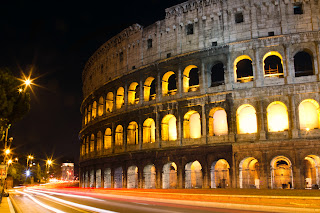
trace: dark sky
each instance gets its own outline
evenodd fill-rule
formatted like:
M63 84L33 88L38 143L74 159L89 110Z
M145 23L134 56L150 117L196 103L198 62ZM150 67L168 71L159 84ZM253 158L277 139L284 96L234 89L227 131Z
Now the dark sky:
M44 159L48 156L53 156L53 158L66 159L77 162L79 157L79 140L78 136L81 126L81 115L79 110L82 99L82 87L81 76L84 65L91 55L104 43L110 38L132 24L138 23L146 27L158 20L165 19L165 8L181 3L184 0L171 0L107 1L82 1L66 0L62 1L13 0L1 2L0 25L0 67L8 67L15 72L21 68L27 75L31 67L35 67L31 77L40 77L35 82L44 88L33 87L35 95L31 94L31 111L10 129L10 135L14 137L13 145L17 147L16 152L22 156L32 153L39 159ZM18 78L20 73L16 72Z

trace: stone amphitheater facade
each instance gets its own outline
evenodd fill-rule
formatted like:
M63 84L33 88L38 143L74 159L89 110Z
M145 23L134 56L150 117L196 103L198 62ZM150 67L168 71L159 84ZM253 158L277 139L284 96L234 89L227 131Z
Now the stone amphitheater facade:
M113 188L318 188L320 181L320 113L319 105L320 25L320 3L315 0L190 0L166 9L166 18L144 28L138 24L132 25L109 40L98 49L87 62L82 75L84 99L81 106L83 121L80 133L81 140L80 151L80 179L81 187Z

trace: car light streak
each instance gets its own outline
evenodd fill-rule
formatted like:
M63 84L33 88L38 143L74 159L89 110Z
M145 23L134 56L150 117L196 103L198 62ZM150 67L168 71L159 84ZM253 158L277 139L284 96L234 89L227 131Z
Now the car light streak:
M86 196L76 195L63 193L53 192L47 191L35 190L31 189L28 189L24 191L37 192L39 192L49 194L60 195L68 197L80 198L84 199L82 198L93 200L99 201L103 201L105 200L90 197Z
M73 206L83 209L84 209L95 212L104 213L117 213L117 212L101 209L93 207L80 204L68 201L58 198L42 193L33 191L28 191L35 194L41 195L43 196L59 202L67 204Z
M52 207L45 204L44 204L36 199L30 195L24 192L17 191L17 192L25 195L35 202L36 203L41 206L45 208L55 212L58 213L67 213L65 212L64 212L55 208Z

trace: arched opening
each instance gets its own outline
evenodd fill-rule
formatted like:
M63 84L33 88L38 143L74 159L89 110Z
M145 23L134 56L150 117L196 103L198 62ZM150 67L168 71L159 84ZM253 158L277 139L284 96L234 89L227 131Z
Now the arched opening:
M137 82L134 82L130 84L128 94L128 103L132 105L140 103L139 102L139 86Z
M170 71L165 74L164 75L162 81L162 92L163 96L171 95L175 95L177 91L176 80L176 76L174 72L172 71Z
M165 189L172 189L177 188L177 165L173 162L169 162L163 166L162 181L162 188Z
M248 104L244 104L239 107L237 111L237 120L238 134L247 134L256 133L257 131L257 122L256 111L254 107Z
M301 51L296 54L295 54L294 58L295 76L296 77L312 75L314 74L313 57L312 55L305 51Z
M154 143L155 141L155 123L153 119L151 118L149 118L145 120L143 124L143 143Z
M199 79L198 70L197 66L193 65L190 65L186 67L183 73L183 88L184 92L195 91L199 89Z
M216 63L212 68L211 71L211 87L219 86L220 85L224 84L224 64L221 62Z
M94 143L95 138L94 134L92 134L90 140L90 152L94 152L94 148L95 142Z
M218 107L211 109L209 113L209 134L210 136L214 136L227 135L228 133L227 112L223 109L224 108Z
M138 188L138 167L136 166L131 166L128 168L127 175L127 188Z
M91 171L90 169L90 174L89 187L91 188L95 187L94 182L95 178L94 180L94 175L95 171L92 169Z
M170 114L168 114L162 119L161 128L162 126L161 132L162 140L165 141L173 141L177 140L177 131L176 122L176 118L174 115Z
M104 188L111 188L111 170L110 168L106 168L104 171Z
M112 145L112 135L111 128L107 128L105 132L104 141L104 149L110 149Z
M292 170L292 166L291 161L287 158L283 156L279 156L274 158L271 162L271 183L272 189L284 189L293 188L293 184L292 186L293 181Z
M123 87L119 87L117 91L116 102L116 108L119 109L124 105L124 89Z
M114 93L110 92L107 94L106 103L106 112L112 112L113 108L113 94Z
M254 78L253 73L252 60L249 56L245 55L241 55L243 56L239 56L234 62L235 81L237 82L244 83L248 82L253 81Z
M230 167L227 161L223 159L220 159L212 164L211 169L211 188L228 188L230 184L230 180L229 173Z
M123 186L123 171L122 167L119 167L115 169L114 174L114 188L122 188Z
M201 165L198 161L194 161L187 164L186 163L185 170L185 188L202 188L202 169Z
M247 157L240 162L239 169L239 178L240 188L254 188L259 189L260 187L260 181L259 164L258 160L252 157Z
M306 99L301 102L299 106L299 113L300 129L308 131L314 129L319 129L319 117L320 119L319 112L319 106L318 102L312 99Z
M135 121L133 121L129 123L127 130L127 144L130 145L137 145L139 142L138 125Z
M123 146L123 127L120 125L119 124L116 128L115 139L115 146Z
M101 169L97 169L96 172L96 188L101 188Z
M151 189L156 187L156 170L154 165L149 165L145 166L143 171L144 179L144 188L147 189Z
M84 140L82 145L81 146L81 156L84 156L85 154L85 140Z
M94 101L92 107L92 119L95 119L97 114L97 103L98 102Z
M272 52L268 52L263 58L264 66L264 76L267 77L273 77L282 78L283 76L283 66L282 57L279 53L275 51L270 51Z
M99 100L98 112L98 116L102 116L103 115L104 101L103 97L100 97Z
M319 189L320 181L320 157L316 155L309 155L304 158L304 165L305 183L305 188Z
M87 120L88 112L87 107L85 110L85 114L84 118L85 122L85 126L87 124Z
M90 153L89 152L89 146L90 142L89 139L89 135L86 140L86 154Z
M201 125L200 116L198 112L194 111L190 111L186 113L184 117L184 124L183 122L184 128L184 138L201 138Z
M271 132L276 132L288 130L289 127L288 116L287 108L284 103L277 101L276 101L272 103L267 107L267 115L268 131Z
M91 120L91 113L92 107L93 106L89 105L88 110L88 115L87 113L88 118L87 119L89 123Z
M144 100L146 101L155 100L156 96L156 89L155 78L151 77L148 77L145 82L144 87Z
M101 151L102 149L102 134L100 130L97 134L97 151Z

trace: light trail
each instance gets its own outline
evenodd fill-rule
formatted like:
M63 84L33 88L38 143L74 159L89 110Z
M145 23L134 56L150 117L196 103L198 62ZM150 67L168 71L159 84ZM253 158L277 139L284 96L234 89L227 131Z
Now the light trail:
M89 199L92 200L101 201L103 202L104 200L96 198L85 196L71 194L61 193L56 192L44 191L40 190L26 189L25 191L35 192L39 192L49 194L60 195L68 197L81 198Z

